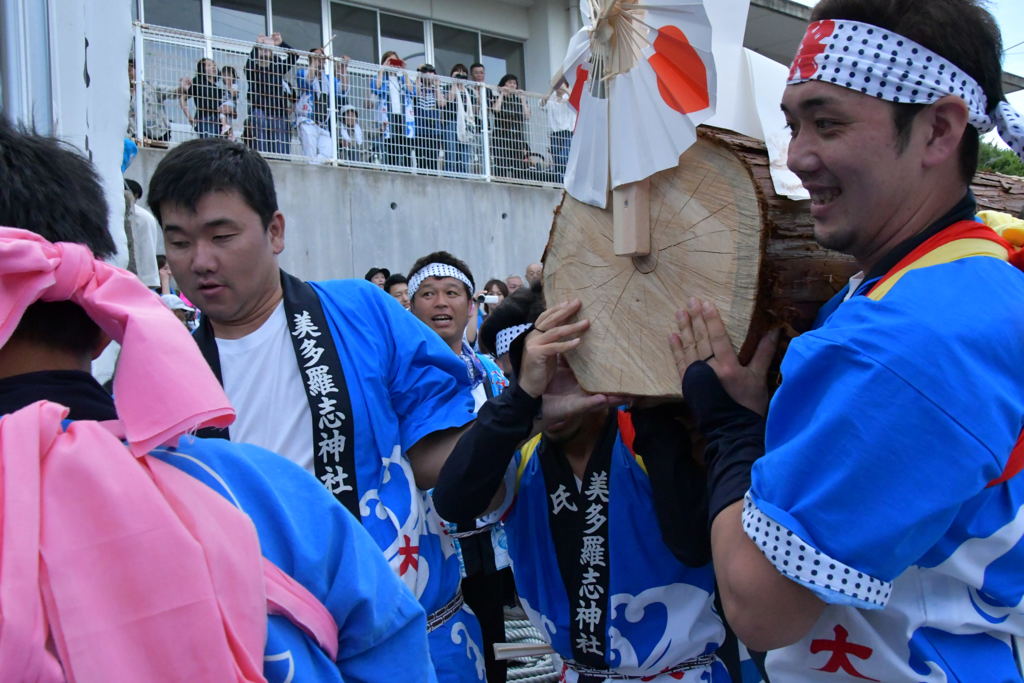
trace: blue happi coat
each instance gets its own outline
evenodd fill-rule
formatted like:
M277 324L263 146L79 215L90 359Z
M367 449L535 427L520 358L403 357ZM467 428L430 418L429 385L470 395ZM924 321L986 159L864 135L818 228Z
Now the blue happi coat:
M828 682L842 680L923 681L1021 681L1011 637L1024 635L1024 478L1017 475L1024 452L1011 456L1024 423L1024 274L997 257L965 254L905 272L884 294L868 293L875 282L864 283L850 299L827 306L818 328L793 340L782 365L783 382L769 407L765 456L755 465L743 515L745 530L779 571L815 592L829 606L805 638L791 646L767 653L767 670L772 679Z
M253 519L263 555L305 587L325 605L339 626L339 653L337 662L332 662L316 642L283 616L269 616L263 672L269 683L292 681L377 681L390 676L400 676L402 680L432 681L434 677L424 635L425 613L410 592L397 580L370 538L353 516L305 471L284 458L255 446L184 436L176 448L159 448L151 454L182 470L209 486Z
M444 533L429 496L417 488L406 451L431 432L464 425L473 419L473 401L464 364L433 332L379 288L361 279L310 283L317 292L335 342L350 396L354 425L356 475L361 521L392 567L430 615L450 603L460 588L460 564L451 538ZM440 682L483 681L484 671L479 624L468 608L463 607L429 635L431 652Z
M617 429L612 449L608 480L607 546L600 557L608 563L608 593L597 605L605 611L607 651L604 656L605 667L623 675L652 676L653 681L678 681L678 675L657 675L664 670L694 658L714 653L724 640L724 627L713 607L715 586L712 565L690 568L679 561L662 541L642 454L634 455ZM549 496L538 448L542 436L536 436L516 453L505 480L509 508L504 518L517 587L523 607L536 628L563 659L573 659L570 623L581 616L576 612L580 596L569 595L558 568L550 519ZM684 672L687 679L720 682L730 680L723 664L713 657L708 665ZM573 669L563 669L566 682L578 680Z

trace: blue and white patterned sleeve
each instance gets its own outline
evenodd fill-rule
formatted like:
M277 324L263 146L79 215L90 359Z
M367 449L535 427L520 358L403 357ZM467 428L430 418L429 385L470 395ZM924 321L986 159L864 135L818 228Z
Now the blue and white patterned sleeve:
M334 672L326 673L324 666L334 667L343 681L369 683L381 680L435 680L427 643L426 619L422 606L392 570L372 538L353 515L333 498L309 473L285 458L255 446L184 436L177 449L165 449L155 454L210 486L250 516L256 528L264 556L310 591L328 610L339 627L339 649L336 661L329 664L320 649L308 638L295 639L296 630L282 617L272 616L268 641L289 643L296 680L335 680Z
M391 300L381 307L393 343L387 368L390 399L400 423L401 445L406 450L431 433L454 427L462 427L474 419L474 404L468 372L464 363L441 339L435 332Z
M943 400L941 381L922 386L911 368L895 356L885 358L885 344L866 349L834 342L825 335L809 333L792 342L783 365L784 382L770 405L765 456L755 464L743 514L744 530L780 572L812 590L826 602L870 609L885 607L893 579L924 556L940 540L963 504L1001 473L1000 459L948 409L951 404L963 405L963 400ZM959 389L951 383L948 392Z

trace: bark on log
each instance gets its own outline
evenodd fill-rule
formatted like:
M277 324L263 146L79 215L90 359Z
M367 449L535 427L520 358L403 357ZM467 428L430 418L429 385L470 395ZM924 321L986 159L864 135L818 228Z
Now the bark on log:
M575 297L584 301L581 316L591 319L591 328L580 347L567 357L582 387L591 392L667 397L680 397L678 377L666 339L674 327L674 313L692 295L712 299L718 305L742 360L749 358L758 339L770 328L782 326L791 337L809 328L819 307L843 286L856 269L850 257L821 248L814 240L808 202L795 202L774 193L764 143L731 131L701 126L697 143L681 157L679 167L656 174L651 180L651 256L632 258L615 256L612 246L612 212L581 204L566 194L556 212L544 259L545 294L549 304ZM1024 179L985 172L976 175L972 187L981 209L994 209L1017 215L1024 207Z

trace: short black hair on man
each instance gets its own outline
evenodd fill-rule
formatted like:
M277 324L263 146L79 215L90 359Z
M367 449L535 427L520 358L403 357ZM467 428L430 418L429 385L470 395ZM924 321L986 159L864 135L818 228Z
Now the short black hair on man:
M472 283L476 282L467 264L446 251L436 251L422 257L415 262L408 272L410 278L416 275L419 270L432 263L439 263L451 266L460 271ZM462 283L467 292L467 297L472 297L473 293L473 288Z
M526 286L520 287L504 299L483 322L479 330L478 339L481 351L492 354L496 353L496 336L501 330L522 324L533 324L546 307L542 281ZM509 360L516 374L518 374L522 355L522 341L525 337L519 336L509 350Z
M1002 43L997 23L979 0L830 0L822 0L812 9L811 20L844 19L866 23L887 29L921 44L956 65L977 81L987 96L987 112L991 113L1004 97L1002 86ZM977 167L979 136L977 129L968 125L961 142L960 157L960 171L963 181L969 184ZM908 142L910 127L914 118L926 105L892 103L899 148L903 149Z
M171 150L158 165L149 182L148 205L162 227L162 207L166 204L176 204L194 212L199 201L210 192L237 192L249 207L259 215L264 227L268 226L278 207L272 173L266 160L255 151L243 144L222 138L189 140Z
M136 200L137 201L141 199L143 192L141 184L137 181L133 179L125 179L125 184L132 193Z
M485 69L484 65L483 64L478 62L475 62L470 65L470 69L469 70L471 71L476 68L480 68Z
M390 293L390 288L395 285L400 284L407 284L408 281L406 277L400 273L396 273L391 275L386 279L383 287L384 291Z
M16 127L0 115L0 225L29 230L52 242L71 242L85 245L100 259L116 254L116 247L108 228L108 208L101 183L91 164L74 148L53 138L39 135L29 130ZM56 302L37 302L29 306L11 337L81 354L92 351L99 342L101 331L78 305L66 301Z
M108 228L108 209L101 182L91 164L73 147L50 137L42 136L24 128L18 129L0 115L0 225L30 230L53 242L72 242L87 245L97 258L107 258L117 252Z

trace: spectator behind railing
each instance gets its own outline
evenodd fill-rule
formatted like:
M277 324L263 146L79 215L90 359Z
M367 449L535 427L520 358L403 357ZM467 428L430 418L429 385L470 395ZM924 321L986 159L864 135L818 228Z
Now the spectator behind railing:
M183 91L181 84L175 88L161 86L154 83L143 83L142 137L143 144L165 147L170 138L171 127L164 106L164 101L179 97ZM139 133L136 129L137 121L137 94L135 60L130 58L128 62L128 73L130 89L130 102L127 135L132 138L140 138Z
M496 175L517 178L525 177L524 159L529 150L524 137L525 122L530 118L529 106L520 95L518 78L513 74L506 74L499 82L498 94L491 105L493 128L491 139L492 159L492 172Z
M331 104L330 98L332 93L334 97L334 111L339 112L347 103L349 85L347 69L349 58L345 57L336 62L338 70L338 77L325 72L325 64L326 60L324 48L316 47L310 50L309 66L296 70L296 83L298 95L295 108L296 120L300 141L304 155L317 162L329 161L332 157L332 142L330 128Z
M276 155L346 164L378 164L407 169L415 165L427 172L455 176L550 184L561 182L569 130L551 136L554 116L546 103L541 110L544 115L525 118L525 112L540 107L542 95L512 88L519 80L511 77L499 98L498 86L471 80L485 75L481 66L456 65L447 76L426 71L417 75L395 65L404 63L391 51L385 55L390 64L381 65L355 61L335 61L318 48L309 52L279 49L274 37L261 36L261 43L221 38L197 67L187 56L208 49L208 37L201 34L138 25L135 53L146 53L145 69L139 69L133 82L146 111L133 114L129 137L145 145L215 136L239 138L252 148ZM296 142L303 142L303 129L318 128L315 140L336 136L337 148L292 145L291 116L297 121ZM278 71L269 81L249 82L243 76L243 64L253 69L262 60L262 71ZM184 101L180 118L160 100L175 96ZM179 81L176 89L162 88L157 83ZM330 121L332 91L337 121ZM317 119L312 126L304 125L303 115ZM215 66L221 66L217 79L211 75ZM430 107L431 94L437 106Z
M541 100L540 106L547 114L549 133L549 152L551 159L551 172L557 177L557 181L561 182L564 176L569 154L573 131L576 119L576 113L569 103L569 92L563 81L553 93Z
M394 166L411 166L411 148L412 140L415 136L415 122L413 106L413 86L406 73L381 69L371 83L381 135L384 140L385 163ZM387 51L382 55L381 64L394 69L403 69L406 63L393 51Z
M437 79L435 68L428 63L419 67L414 89L415 95L414 117L415 121L416 164L419 169L437 170L438 166L438 158L441 147L442 138L441 109L444 105L444 96Z
M362 128L358 119L358 111L356 107L350 104L341 108L340 117L341 121L338 130L339 157L345 160L363 162L367 161L367 148Z
M280 33L276 32L270 36L259 35L244 68L248 86L248 102L253 136L257 150L261 153L288 154L290 145L290 131L288 117L291 106L291 89L284 77L298 59L298 55L282 38ZM274 46L287 50L286 56L275 55L273 51Z
M457 80L446 88L443 99L444 145L445 170L449 172L468 173L471 145L477 136L478 94L467 85L468 71L461 62L452 68L449 76Z
M179 100L182 111L197 134L201 138L215 137L221 134L219 118L221 114L220 110L225 98L225 91L217 84L218 74L214 60L205 57L197 60L194 78L184 78L181 83L183 90ZM195 114L191 115L187 99L193 100Z
M220 108L219 120L221 127L221 135L231 140L235 139L233 124L238 115L237 106L239 95L237 84L238 78L236 69L228 64L220 68L221 84L224 96Z

